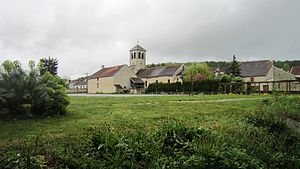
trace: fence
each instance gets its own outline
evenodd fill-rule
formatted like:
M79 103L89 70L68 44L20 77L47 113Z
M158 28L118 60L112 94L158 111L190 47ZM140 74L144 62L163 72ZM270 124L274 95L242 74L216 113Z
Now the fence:
M227 83L219 83L220 87L219 89L222 89L218 92L225 93L241 93L239 92L248 93L266 93L275 92L296 93L300 93L300 80L281 80L279 81L271 81L251 82L247 82Z

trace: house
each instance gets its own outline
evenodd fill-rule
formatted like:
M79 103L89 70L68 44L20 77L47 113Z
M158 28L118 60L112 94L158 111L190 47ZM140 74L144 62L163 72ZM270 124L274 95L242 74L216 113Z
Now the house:
M104 68L104 67L99 70L89 77L88 82L88 93L114 93L124 91L129 91L131 88L131 78L137 78L137 77L127 65L118 65L120 66L116 66Z
M274 66L273 61L267 60L261 60L259 61L252 61L242 62L240 65L241 73L240 77L241 76L245 82L262 82L257 84L260 86L255 85L257 83L253 83L255 89L258 90L263 91L267 91L272 90L272 86L268 85L273 81L290 80L295 80L295 76L292 74ZM286 86L282 85L281 86L277 86L277 87L284 88Z
M69 80L68 83L68 93L86 93L87 91L87 87L88 83L87 82L88 76L86 77L81 77L77 79L73 80Z
M87 89L87 79L83 79L85 80L82 80L75 82L74 87L76 89Z
M183 82L183 77L184 65L180 65L176 66L171 66L157 67L144 69L140 69L137 73L137 76L143 80L146 88L152 83L170 83Z
M294 75L294 77L295 75L297 79L300 79L300 66L293 66L290 71L290 73Z

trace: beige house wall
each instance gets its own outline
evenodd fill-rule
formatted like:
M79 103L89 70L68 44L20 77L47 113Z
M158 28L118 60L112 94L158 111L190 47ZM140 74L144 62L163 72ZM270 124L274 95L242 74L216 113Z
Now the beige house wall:
M124 89L130 89L131 87L130 78L133 77L137 77L130 69L127 65L124 65L114 76L110 77L106 77L97 79L92 79L88 80L88 93L113 93L117 92L117 90L115 86L115 84L121 85L123 88ZM99 87L97 89L97 83Z
M275 80L275 81L286 80L294 80L296 79L294 75L279 68L275 67L270 69L266 76L257 76L252 78L254 78L254 82L258 82L269 81L271 82ZM276 90L282 91L286 90L287 86L287 84L283 83L280 84L276 83L273 87L273 84L271 83L261 83L260 88L261 91L263 91L263 86L265 85L269 85L269 90L272 91L274 86L275 91ZM251 77L246 77L242 79L246 82L251 82ZM293 84L291 86L291 90L297 90L297 85ZM258 87L258 84L257 85Z
M160 77L144 78L141 79L144 81L145 85L146 88L147 86L148 88L149 84L158 82L159 83L168 83L168 81L169 79L171 84L172 83L181 82L182 84L182 79L180 77L174 76L160 76Z
M136 74L133 73L128 66L123 66L120 71L115 74L114 77L114 84L120 84L123 88L124 89L130 89L131 87L131 85L130 78L135 77L137 77Z
M116 87L114 85L114 78L112 77L103 77L105 78L93 79L88 80L88 93L112 93L116 92ZM98 87L97 89L97 84L99 84Z

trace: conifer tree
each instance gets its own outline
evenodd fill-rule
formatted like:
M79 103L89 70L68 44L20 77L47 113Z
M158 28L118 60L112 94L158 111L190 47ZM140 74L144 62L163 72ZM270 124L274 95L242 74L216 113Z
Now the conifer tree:
M240 70L241 72L239 65L240 67L239 63L238 63L236 58L234 54L233 56L233 59L228 69L227 68L226 74L233 75L235 77L240 76Z

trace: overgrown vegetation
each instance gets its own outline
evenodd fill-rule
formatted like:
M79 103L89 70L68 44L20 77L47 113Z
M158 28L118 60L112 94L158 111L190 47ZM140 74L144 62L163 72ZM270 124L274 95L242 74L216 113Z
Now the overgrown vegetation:
M40 75L38 68L35 67L35 63L32 61L29 62L29 66L30 70L26 71L22 69L20 62L16 61L12 62L7 60L2 64L4 69L0 74L0 108L0 120L2 119L11 120L17 118L24 118L37 117L51 115L60 115L66 113L66 108L69 103L69 99L67 95L65 85L63 81L57 75L53 75L46 71L43 75Z
M4 156L0 156L0 168L80 168L300 168L300 141L296 125L292 125L286 118L299 123L300 102L299 97L277 96L273 98L248 102L236 103L238 101L213 103L208 102L203 104L186 102L185 104L175 103L180 98L172 97L138 98L103 98L101 102L96 102L96 98L91 98L88 105L98 103L98 109L94 111L101 115L90 117L94 119L105 120L112 119L111 121L99 123L98 120L92 127L85 122L80 125L83 129L81 135L68 134L66 138L60 139L52 139L35 136L19 142L2 147L0 151ZM81 102L76 102L77 106L72 111L83 109L85 113L75 118L81 120L91 115L91 109ZM183 97L178 101L197 101L198 97ZM163 109L160 119L155 112ZM124 111L120 106L121 102L128 109ZM166 116L170 111L180 114ZM76 127L75 122L73 125L65 124L71 128ZM137 111L133 116L129 116L133 110ZM148 121L149 115L153 117L152 121ZM121 121L128 116L129 121ZM154 105L158 101L158 110ZM210 100L217 96L209 96ZM154 112L148 112L150 107ZM143 120L144 124L140 125Z

